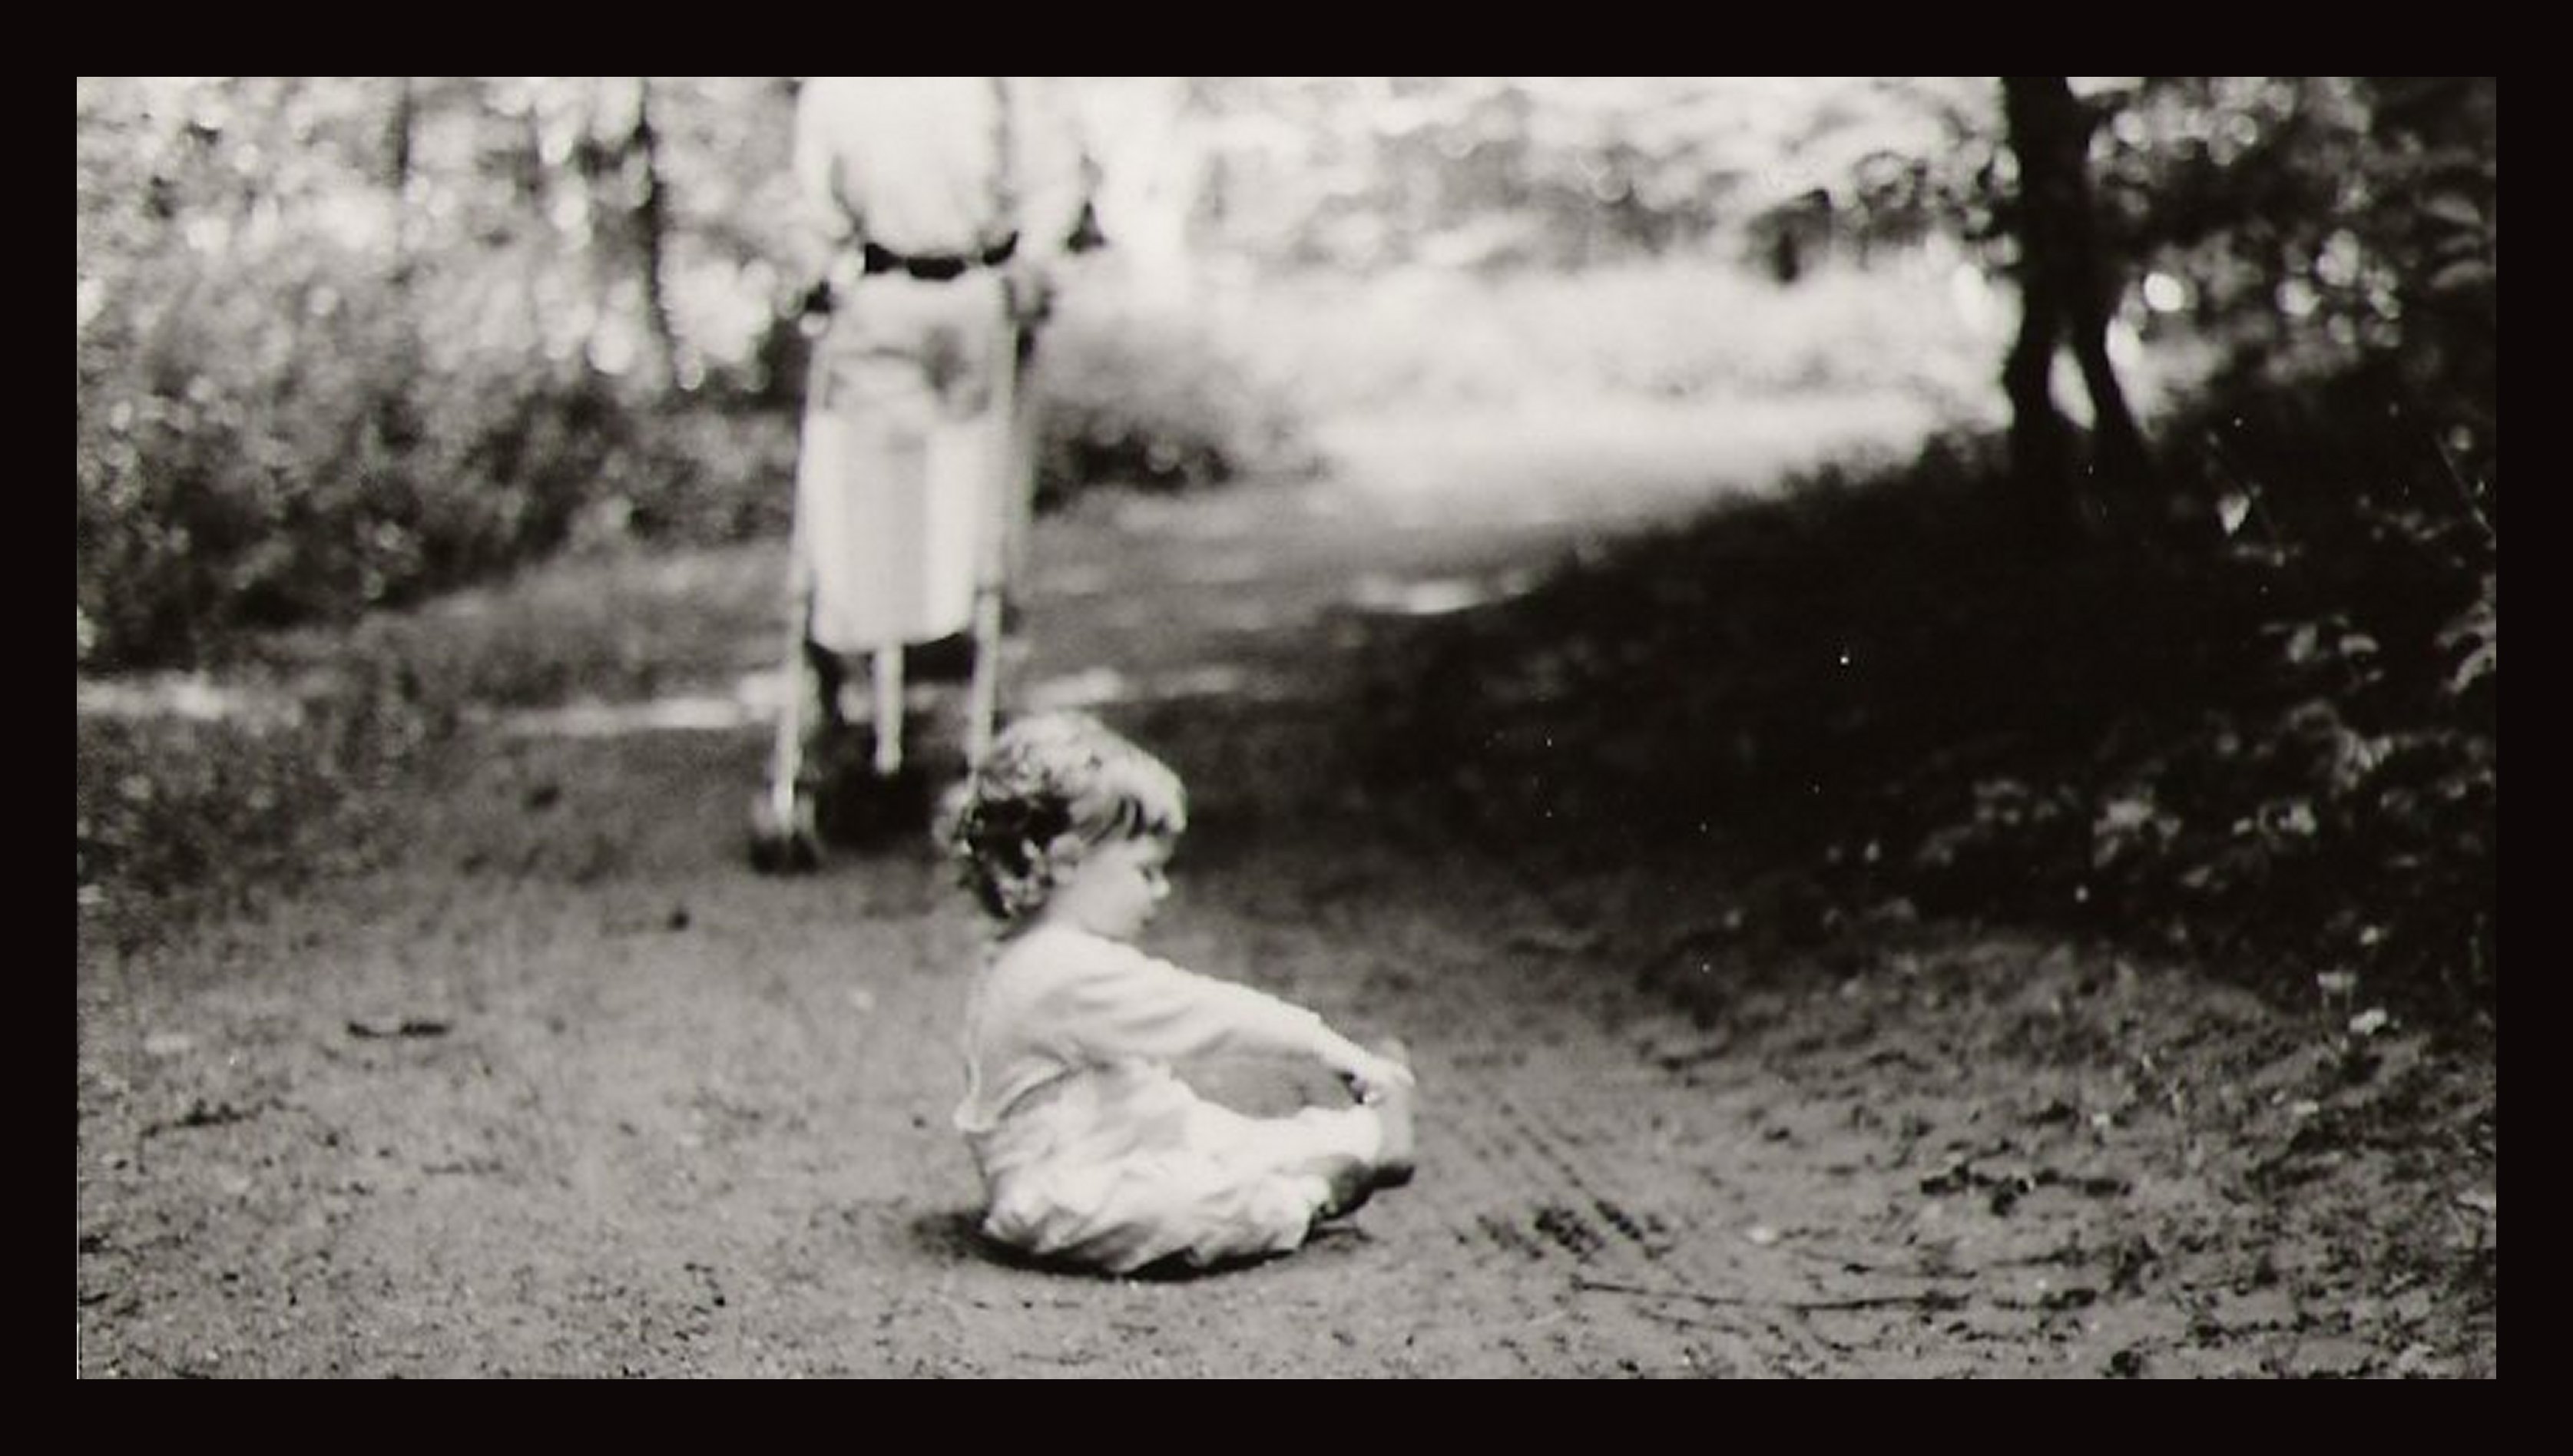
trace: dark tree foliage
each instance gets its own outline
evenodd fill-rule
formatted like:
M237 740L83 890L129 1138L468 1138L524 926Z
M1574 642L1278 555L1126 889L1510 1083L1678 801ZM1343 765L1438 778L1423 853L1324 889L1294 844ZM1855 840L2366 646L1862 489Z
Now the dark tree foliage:
M2218 959L2295 996L2361 973L2372 995L2489 1014L2497 1000L2497 420L2495 83L2489 78L2148 78L2117 84L2011 77L1986 112L1947 110L1947 147L1872 150L1832 190L1828 224L1810 195L1770 237L1838 245L1950 227L2028 285L2033 316L2015 359L1994 362L2023 410L2017 439L1946 441L1908 469L1865 480L1836 475L1566 574L1530 601L1453 628L1424 629L1389 654L1377 756L1389 780L1441 776L1498 837L1597 842L1619 855L1664 840L1739 847L1753 932L1764 903L1796 934L1885 912L2036 919ZM2156 349L2213 357L2194 388L2145 419L2104 531L2030 531L2030 516L2062 521L2060 482L2086 464L2044 393L2040 361L2116 319ZM2095 407L2115 401L2104 356L2090 372ZM2127 449L2104 431L2089 465Z
M1929 884L1968 907L2074 901L2118 924L2166 926L2184 942L2289 951L2300 967L2370 967L2488 1004L2497 991L2497 122L2494 78L2149 77L2073 97L2059 78L2006 78L2005 147L1914 173L1916 186L1887 198L1898 223L1930 210L2079 274L2060 297L2093 280L2148 341L2213 346L2216 364L2189 398L2160 417L2145 509L2069 569L2122 590L2073 594L2088 607L1995 650L2012 663L2058 658L2127 686L2077 772L1998 771L1953 788L1947 822L1927 831ZM2088 238L2021 206L2060 186L2067 219L2077 170L2090 185ZM2017 477L2051 469L2023 411ZM2040 399L2032 362L2015 354L2007 373L2016 402ZM2115 419L2089 364L2107 474ZM2050 179L2027 170L2053 144Z

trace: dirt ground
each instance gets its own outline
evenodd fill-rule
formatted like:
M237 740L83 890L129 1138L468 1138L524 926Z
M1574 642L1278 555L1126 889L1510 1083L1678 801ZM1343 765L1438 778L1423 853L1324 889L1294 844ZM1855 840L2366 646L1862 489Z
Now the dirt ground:
M1708 923L1707 864L1562 869L1537 845L1462 844L1353 790L1345 702L1369 612L1441 610L1507 584L1613 522L1588 507L1471 513L1334 479L1166 502L1101 502L1043 528L1015 700L1089 703L1182 768L1198 807L1154 950L1303 1000L1352 1033L1403 1035L1423 1081L1422 1173L1292 1256L1198 1278L1102 1280L1016 1265L975 1236L976 1179L947 1117L962 1088L952 1039L979 922L920 837L890 838L788 880L748 872L742 834L765 734L735 688L772 658L776 548L575 562L429 610L429 630L538 632L546 592L603 600L637 626L627 654L666 711L613 702L483 714L377 812L389 852L128 955L87 934L78 953L77 1373L83 1376L750 1376L2497 1375L2497 1083L2493 1050L2366 1018L2363 1004L2264 1005L2211 972L2017 934L1887 923L1802 952L1751 952ZM1333 1091L1306 1069L1207 1068L1210 1084L1258 1107Z

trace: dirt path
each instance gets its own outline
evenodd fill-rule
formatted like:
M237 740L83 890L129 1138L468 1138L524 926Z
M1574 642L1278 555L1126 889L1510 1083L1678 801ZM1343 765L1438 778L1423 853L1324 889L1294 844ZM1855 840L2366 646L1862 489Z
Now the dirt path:
M2370 1040L2364 1077L2336 1020L2275 1012L2176 971L2068 947L1897 928L1793 964L1746 964L1705 948L1682 865L1555 881L1512 846L1455 846L1364 803L1337 768L1355 610L1437 609L1507 585L1575 540L1547 511L1479 521L1316 486L1105 508L1045 528L1021 701L1091 702L1179 764L1199 801L1156 950L1298 998L1355 1031L1400 1031L1417 1051L1426 1098L1422 1177L1293 1257L1195 1281L1099 1281L1014 1267L975 1241L973 1172L949 1127L959 976L980 929L922 844L891 843L791 881L749 875L739 837L763 738L719 709L767 658L774 549L558 568L475 619L552 590L628 602L664 697L715 705L698 714L493 717L437 761L391 824L399 854L134 958L85 943L80 966L77 1368L82 1375L1310 1375L2494 1373L2497 1237L2492 1074L2397 1028ZM1255 1105L1325 1091L1300 1071L1221 1068L1211 1078ZM2371 1142L2393 1097L2436 1106ZM647 624L684 609L700 623L683 648Z

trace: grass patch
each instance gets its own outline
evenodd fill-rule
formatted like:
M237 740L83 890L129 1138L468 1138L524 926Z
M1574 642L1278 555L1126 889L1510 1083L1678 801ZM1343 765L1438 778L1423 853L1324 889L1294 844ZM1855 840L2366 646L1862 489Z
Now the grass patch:
M723 690L744 672L773 669L779 648L778 543L666 554L631 544L600 545L537 569L344 627L324 625L231 638L209 671L84 678L76 722L76 842L81 935L130 949L161 940L208 911L241 908L319 877L361 870L379 861L404 805L432 790L440 759L476 713L557 704L578 696L637 701L670 690Z
M131 710L85 691L76 720L77 933L86 946L111 945L127 953L156 943L205 913L242 909L263 894L289 890L309 879L362 868L382 849L379 808L442 731L419 678L394 659L351 657L328 683L233 679L221 711Z

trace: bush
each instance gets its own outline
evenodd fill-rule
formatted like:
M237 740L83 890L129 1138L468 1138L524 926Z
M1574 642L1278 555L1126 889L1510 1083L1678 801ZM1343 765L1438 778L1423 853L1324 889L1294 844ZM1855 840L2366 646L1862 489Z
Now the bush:
M2445 1004L2491 1007L2497 997L2496 558L2490 490L2452 477L2418 424L2389 415L2361 379L2234 395L2171 424L2165 489L2179 516L2163 537L2033 558L2015 540L1997 445L1952 441L1886 479L1813 479L1783 498L1740 506L1570 570L1521 601L1395 638L1381 650L1367 750L1382 788L1434 782L1448 805L1499 838L1635 851L1639 844L1730 843L1752 867L1793 866L1851 917L1902 902L1921 912L2059 923L2266 967L2306 995L2317 972L2363 971Z
M106 668L199 662L243 630L337 620L473 580L558 548L616 537L706 543L783 533L790 521L796 442L795 399L765 397L719 377L691 394L601 372L520 318L505 254L468 273L428 271L400 280L369 256L312 241L212 264L181 248L145 258L104 295L78 335L76 577L80 666ZM1291 420L1200 325L1102 299L1048 331L1037 364L1042 500L1054 505L1094 482L1177 490L1299 465Z
M1106 291L1073 294L1042 335L1031 375L1038 418L1039 506L1057 506L1094 484L1115 484L1150 490L1189 490L1257 474L1300 471L1310 467L1293 414L1205 324L1174 310L1145 307Z
M369 259L312 241L211 266L180 250L152 257L125 276L78 335L76 565L81 666L195 662L239 630L339 619L493 573L596 528L723 539L782 524L790 497L792 423L665 396L547 352L528 329L487 327L495 276L397 279Z

